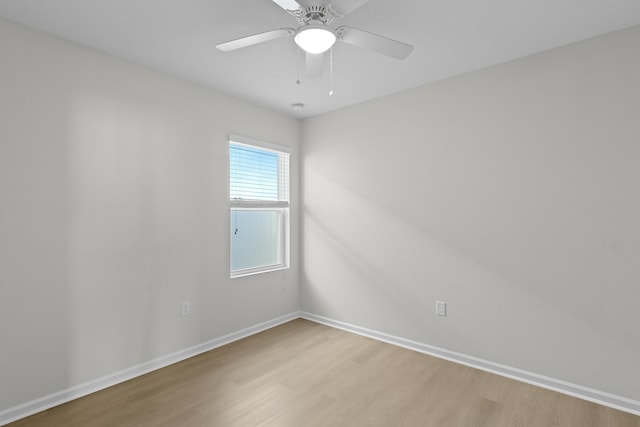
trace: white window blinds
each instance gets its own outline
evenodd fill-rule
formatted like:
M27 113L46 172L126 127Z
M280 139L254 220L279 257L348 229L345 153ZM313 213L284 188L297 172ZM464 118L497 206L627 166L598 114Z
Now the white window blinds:
M231 140L229 147L230 153L230 199L233 205L239 205L256 204L272 206L288 206L289 198L289 152L279 151L274 149L258 147Z

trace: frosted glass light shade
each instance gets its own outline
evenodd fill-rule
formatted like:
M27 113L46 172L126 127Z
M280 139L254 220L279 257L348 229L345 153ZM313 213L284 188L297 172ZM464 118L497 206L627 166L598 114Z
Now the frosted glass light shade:
M296 34L294 39L296 44L305 51L312 54L317 54L322 53L332 47L336 40L336 36L332 29L326 26L309 24L302 27Z

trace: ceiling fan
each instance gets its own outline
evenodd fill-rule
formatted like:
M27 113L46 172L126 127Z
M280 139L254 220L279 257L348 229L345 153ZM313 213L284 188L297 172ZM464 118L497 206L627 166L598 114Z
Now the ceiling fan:
M305 53L306 74L308 78L318 77L322 75L324 60L324 53L332 47L337 40L361 48L367 49L400 60L404 59L411 53L413 46L402 42L347 26L341 26L334 29L328 25L336 18L341 18L368 2L370 0L316 0L314 5L305 6L294 0L271 0L276 4L295 17L300 25L297 29L291 28L281 28L233 40L215 46L222 51L230 51L250 46L278 38L293 36L295 42Z

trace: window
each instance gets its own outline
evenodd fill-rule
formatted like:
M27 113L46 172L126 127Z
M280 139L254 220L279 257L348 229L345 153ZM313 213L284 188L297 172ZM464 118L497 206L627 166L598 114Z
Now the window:
M235 277L286 268L289 264L289 155L288 148L252 140L231 134L229 145L230 175L230 262L231 277Z

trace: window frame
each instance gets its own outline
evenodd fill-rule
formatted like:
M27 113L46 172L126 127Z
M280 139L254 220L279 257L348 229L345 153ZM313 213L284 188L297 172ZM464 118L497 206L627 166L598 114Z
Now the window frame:
M229 209L229 263L230 279L280 270L290 269L290 149L287 147L237 135L230 134L228 140L229 189L228 193L230 202ZM241 210L246 211L276 211L280 213L277 263L269 265L232 270L232 212ZM250 148L278 154L278 199L283 198L287 199L277 201L263 200L231 199L231 149L232 145L246 146ZM286 180L281 180L281 169L286 166ZM281 154L288 156L285 163Z

